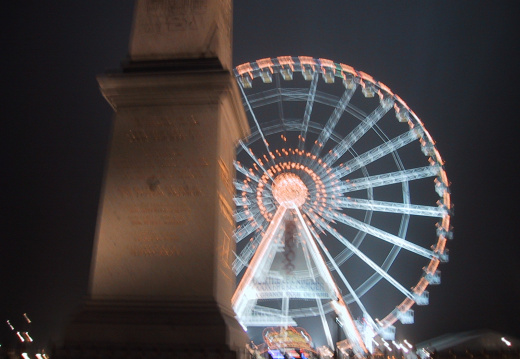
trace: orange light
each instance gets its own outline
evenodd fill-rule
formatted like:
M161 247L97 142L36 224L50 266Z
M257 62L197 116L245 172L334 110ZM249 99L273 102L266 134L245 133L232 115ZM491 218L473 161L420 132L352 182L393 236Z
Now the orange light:
M253 77L252 73L253 69L250 64L251 63L244 63L246 64L239 65L236 69L239 75L243 75L244 73L248 73L252 80L253 78Z
M339 64L342 70L343 71L355 76L356 76L356 70L351 66L341 63Z
M376 83L376 80L371 76L361 71L357 72L359 73L360 77L364 80L374 83Z
M393 92L384 84L380 82L378 82L379 87L389 94L389 95L394 96Z
M299 56L300 64L305 65L310 65L312 68L314 72L315 69L315 61L313 57L303 56Z
M272 68L274 65L271 59L269 58L266 58L258 60L257 59L256 63L260 69L269 68L269 69L273 74L273 70Z
M287 65L292 69L290 70L294 71L294 62L292 58L293 57L287 56L280 56L282 57L277 57L278 61L283 67L283 65Z

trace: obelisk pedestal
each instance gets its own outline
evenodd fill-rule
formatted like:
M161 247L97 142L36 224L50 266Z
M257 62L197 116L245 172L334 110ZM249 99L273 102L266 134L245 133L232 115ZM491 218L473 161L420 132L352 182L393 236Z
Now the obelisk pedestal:
M249 130L237 86L231 73L231 0L141 0L137 2L130 48L130 60L120 72L102 75L98 79L103 94L116 112L101 202L90 278L89 299L67 330L62 349L56 353L58 357L84 357L87 350L114 356L137 352L142 356L216 355L232 357L242 352L248 338L234 317L230 300L235 287L235 278L231 268L233 252L233 164L236 140L247 135Z

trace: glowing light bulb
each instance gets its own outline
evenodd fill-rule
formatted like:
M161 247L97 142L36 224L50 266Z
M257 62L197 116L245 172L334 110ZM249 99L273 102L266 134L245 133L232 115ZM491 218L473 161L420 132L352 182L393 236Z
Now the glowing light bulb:
M511 346L511 342L509 341L504 337L501 338L501 339L507 346Z
M308 194L308 190L306 186L300 178L300 177L293 173L283 173L275 178L272 193L276 200L282 205L287 208L297 208L304 204Z

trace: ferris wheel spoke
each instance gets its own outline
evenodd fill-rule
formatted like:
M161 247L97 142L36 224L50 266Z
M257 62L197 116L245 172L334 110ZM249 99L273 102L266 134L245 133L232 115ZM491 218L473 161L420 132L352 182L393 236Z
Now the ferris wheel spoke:
M244 305L248 300L247 296L244 296L244 291L247 287L262 269L262 264L268 259L268 255L274 248L272 244L275 238L275 235L283 219L287 210L284 206L279 206L271 221L266 231L261 236L258 245L251 248L253 252L249 265L240 282L232 298L232 305L236 313L239 318L244 309Z
M307 101L309 93L308 89L302 88L282 88L278 89L271 89L253 94L251 94L247 97L252 109L268 105L275 103L279 100L288 101ZM249 108L245 108L246 112L249 111ZM247 104L244 100L244 105L247 106ZM332 100L328 100L329 102Z
M358 169L367 165L397 150L412 142L418 138L417 130L411 129L405 133L370 150L344 163L337 167L335 173L338 178L342 178Z
M247 177L256 182L260 182L260 178L255 174L251 171L249 171L237 161L234 161L234 165L235 169Z
M237 243L244 239L244 238L248 236L253 232L258 229L262 229L265 222L265 218L264 220L262 216L260 221L256 221L255 219L249 221L236 228L233 235Z
M238 195L233 198L235 205L238 206L246 207L251 205L255 203L256 201L255 191L256 188L257 187L253 188L251 192L247 191L243 191L241 195Z
M372 287L383 278L376 273L373 273L368 279L356 288L356 295L361 297L367 293ZM394 245L381 265L382 270L388 271L400 252L402 248ZM346 248L336 256L335 259L337 263L342 264L354 254L347 248ZM363 231L359 231L351 242L357 249L367 234ZM402 237L406 234L408 222L406 218L410 215L403 215L401 221L402 222L400 227L398 236ZM349 303L353 301L348 295L345 298Z
M278 111L280 120L284 129L284 132L286 129L285 120L283 108L283 103L282 90L280 80L280 74L276 72L275 77L276 81L276 88L278 92Z
M242 250L238 256L237 254L232 266L235 274L241 273L242 269L248 266L250 260L254 254L256 249L261 241L263 234L263 232L259 232L257 235L252 238Z
M439 174L440 166L436 165L428 166L405 170L361 178L347 181L338 187L338 192L344 193L367 189L367 188L384 186L397 183L401 183L407 181L416 180L429 177L436 176Z
M330 165L336 161L346 152L372 127L388 112L391 107L379 105L376 109L365 118L362 121L357 127L353 130L339 143L323 158L324 162Z
M239 255L235 253L235 259L232 264L232 269L236 276L237 275L241 272L243 268L247 267L249 263L248 262L247 256ZM254 250L251 254L251 258L253 252L254 254Z
M251 217L255 218L259 215L259 210L257 206L256 206L252 208L246 208L242 210L236 210L234 213L234 217L237 222L238 222L251 218Z
M329 292L332 296L332 294L337 298L341 297L341 294L335 284L332 276L321 256L319 252L318 248L312 238L313 238L309 229L305 224L305 221L301 213L300 209L296 208L295 211L298 219L302 227L303 231L303 239L305 244L308 248L317 270L320 276L322 277Z
M434 217L443 217L448 214L447 210L441 206L438 207L430 206L417 205L402 203L370 200L354 198L344 198L344 197L335 200L334 204L341 208L377 211L380 212L405 214Z
M362 345L362 341L355 323L351 315L349 310L343 300L342 295L333 278L325 262L320 254L320 252L308 228L305 224L305 221L299 208L295 208L295 212L300 223L303 229L303 240L313 258L316 268L324 282L330 294L333 294L334 299L330 302L333 306L338 316L344 324L344 328L343 329L349 338L353 341L353 345ZM325 330L329 330L325 319L325 314L320 301L318 307L323 323ZM328 252L328 251L325 247L325 251Z
M257 128L259 134L260 134L264 144L267 150L267 153L270 153L269 145L265 137L259 124L255 114L249 102L248 98L245 94L242 83L240 81L239 83L239 87L241 91L243 99L244 99L248 108L252 118Z
M235 179L233 182L234 187L235 185L236 190L240 192L244 192L253 193L253 190L249 184L238 181Z
M235 204L235 206L245 207L249 207L252 203L246 196L237 196L233 198L233 200Z
M347 261L353 254L351 251L346 248L338 254L335 258L335 261L340 265ZM361 243L362 243L366 236L366 233L362 231L358 231L354 238L351 242L354 246L359 247ZM365 223L370 223L372 216L372 212L366 212L365 215Z
M310 215L315 217L315 223L321 226L323 230L327 232L333 236L341 243L350 250L360 259L391 284L398 290L410 299L414 300L414 294L405 288L396 280L391 276L382 268L374 262L360 250L349 242L347 239L340 234L327 223L322 219L312 214Z
M435 258L435 253L432 251L422 247L404 239L358 220L344 214L334 213L334 215L330 215L330 213L323 213L329 220L333 220L340 222L358 230L360 230L389 243L400 247L409 251L430 259Z
M307 101L303 119L301 132L300 133L299 140L298 149L303 150L306 138L308 126L310 119L314 101L316 93L316 89L319 75L318 76L318 72L314 72L313 76L307 97Z
M347 88L339 101L336 106L334 111L328 120L323 130L320 134L311 151L312 155L319 155L325 144L330 137L330 136L349 103L355 91L356 87L354 86L351 88Z
M255 108L260 107L274 103L278 101L279 92L275 89L271 89L265 91L254 94L248 95L248 100L251 108ZM244 99L244 106L248 106ZM244 110L249 111L249 106Z
M254 154L252 150L251 149L246 147L242 140L238 140L240 145L244 150L251 158L257 165L257 166L261 168L262 172L266 175L272 180L274 180L273 179L269 173L267 171L262 164Z
M343 273L340 269L339 266L326 248L326 247L320 237L315 234L315 232L309 232L313 235L314 239L318 244L323 252L326 256L330 264L339 276L346 288L363 313L364 316L373 328L378 328L376 324L357 295L354 289ZM302 224L303 226L307 226L303 221Z

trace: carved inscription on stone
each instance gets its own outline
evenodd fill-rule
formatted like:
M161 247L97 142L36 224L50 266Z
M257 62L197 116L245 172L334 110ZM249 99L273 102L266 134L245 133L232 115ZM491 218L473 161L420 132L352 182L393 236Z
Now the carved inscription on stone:
M130 160L122 162L118 160L118 167L123 169L122 176L125 181L130 181L149 182L150 177L156 178L159 183L164 183L171 181L187 180L191 182L194 179L204 179L209 177L204 169L209 165L206 159L200 159L199 163L200 165L196 167L185 167L173 170L169 168L155 168L151 177L149 169L143 168L136 168L129 170L125 170L130 168L131 162Z
M156 169L161 168L176 168L180 170L196 168L207 167L209 164L206 158L202 156L199 156L190 160L179 156L158 153L157 155L151 154L146 154L141 158L116 158L113 162L118 169L129 169L133 172L137 172L139 169L146 168L152 168Z
M180 240L180 236L177 232L157 233L146 232L136 233L136 235L134 238L135 241L143 243L166 243L170 242L174 243Z
M130 253L135 256L150 256L154 257L161 256L166 257L182 255L182 250L178 247L171 247L155 245L145 245L143 246L135 246L130 248Z
M207 9L205 0L149 0L146 7L147 21L143 29L148 33L171 32L187 30L193 30L197 29L197 15L205 13Z
M184 197L199 197L204 194L203 189L195 183L187 183L185 184L166 184L158 186L155 190L151 190L145 185L122 185L117 188L117 192L121 197L134 199L151 198Z
M162 128L167 127L180 129L184 129L192 127L200 127L200 123L196 119L193 114L181 115L173 117L170 115L156 115L140 116L136 115L135 117L129 118L134 126L144 128Z
M177 128L173 128L168 130L153 129L147 130L142 129L134 130L128 130L127 137L130 143L138 143L161 142L178 142L186 140L194 140L202 138L200 134L189 131L182 131Z
M186 238L187 229L193 221L192 205L205 196L206 188L204 184L209 175L208 169L209 165L204 148L197 144L202 142L204 130L193 114L172 113L168 112L163 114L133 114L125 118L124 126L118 134L117 142L118 146L111 159L111 168L117 171L117 179L112 192L120 202L120 215L124 220L132 238L127 245L127 250L132 256L143 257L165 257L181 255L186 245L180 238Z
M182 240L177 232L160 233L148 231L149 232L138 232L133 239L133 243L128 246L129 252L134 256L174 256L182 254Z
M199 130L200 124L193 116L187 116L173 119L169 116L160 117L159 115L151 118L134 118L132 122L134 124L133 128L127 131L126 136L129 142L135 144L140 144L158 142L180 142L188 140L202 140L202 135Z
M131 215L127 217L129 218L130 224L135 225L160 225L164 224L173 225L179 225L188 223L185 215L159 215L161 216L153 215Z

